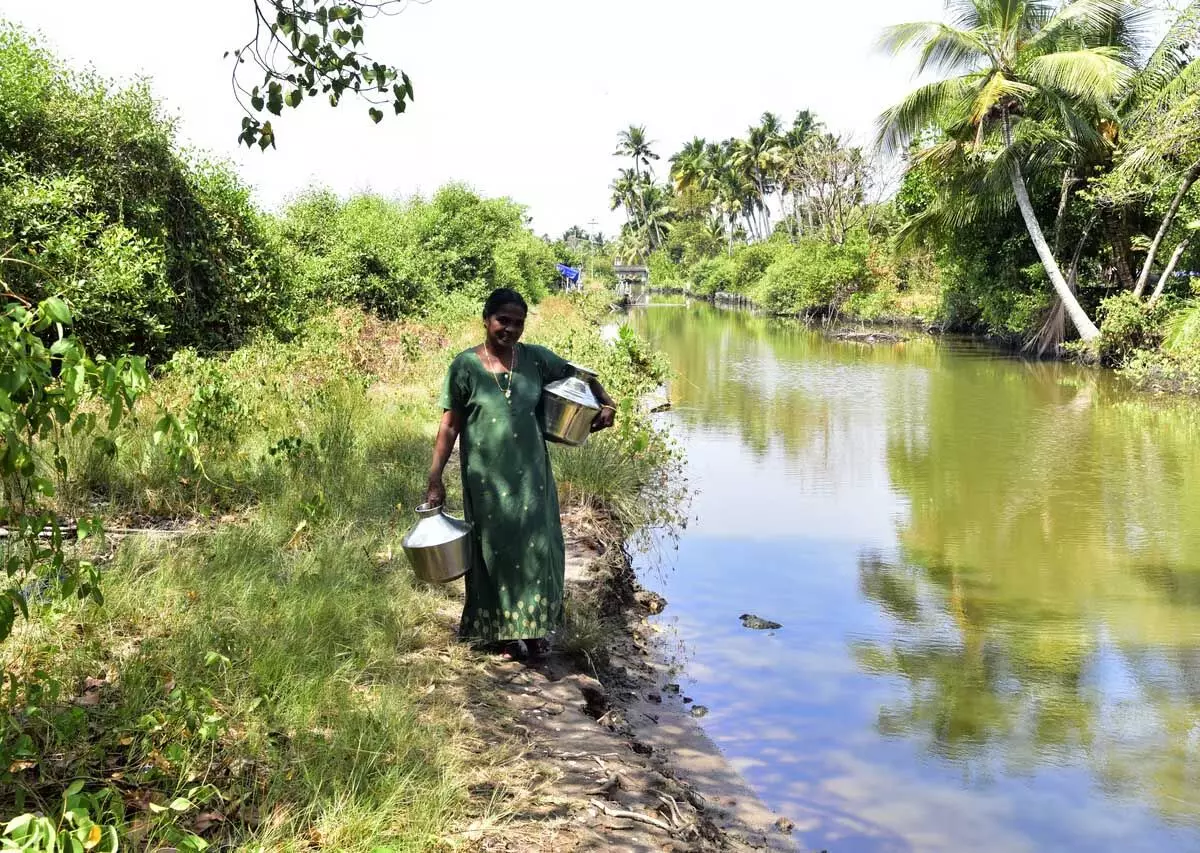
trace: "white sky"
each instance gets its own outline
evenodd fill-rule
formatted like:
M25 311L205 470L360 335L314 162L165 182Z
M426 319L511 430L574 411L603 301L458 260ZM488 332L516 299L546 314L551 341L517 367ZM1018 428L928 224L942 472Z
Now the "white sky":
M605 234L616 234L621 218L608 210L608 185L620 163L612 156L617 132L631 123L645 124L663 160L693 135L722 138L741 133L766 109L789 121L796 109L812 108L832 129L868 142L874 117L911 88L912 58L894 60L876 53L872 44L885 24L941 17L942 0L747 0L719 3L708 0L513 0L435 0L370 24L366 47L376 59L397 64L411 75L417 98L406 114L372 125L365 106L348 97L336 111L318 98L274 121L279 148L263 153L236 147L241 114L233 98L224 52L245 41L252 29L251 0L0 0L0 15L42 35L46 44L75 67L89 65L110 78L147 75L170 111L179 114L182 141L233 159L264 205L273 208L306 184L321 183L341 193L367 189L388 195L429 193L448 180L463 180L487 195L507 195L528 206L537 231L554 234L596 218Z

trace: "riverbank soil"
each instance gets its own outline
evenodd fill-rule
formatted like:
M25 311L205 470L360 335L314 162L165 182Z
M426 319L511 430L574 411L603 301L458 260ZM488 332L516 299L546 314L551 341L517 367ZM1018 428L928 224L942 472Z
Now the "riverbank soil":
M540 662L491 662L484 669L504 712L492 719L502 736L518 745L527 781L508 790L503 826L475 825L464 832L483 850L532 851L793 851L789 822L771 813L751 793L686 711L646 616L659 611L664 602L638 590L623 550L583 531L595 529L595 520L568 514L563 520L568 539L568 606L598 608L607 626L589 674L589 661L559 649Z

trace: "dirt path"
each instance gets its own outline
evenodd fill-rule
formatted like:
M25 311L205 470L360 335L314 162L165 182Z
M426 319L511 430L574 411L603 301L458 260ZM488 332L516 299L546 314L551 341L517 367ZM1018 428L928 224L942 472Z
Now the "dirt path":
M603 559L595 543L568 537L568 584L572 595L603 595L627 631L614 633L600 681L582 671L560 653L541 664L495 663L488 666L497 696L517 711L517 721L506 734L519 742L532 784L499 833L479 831L477 850L516 851L795 851L788 822L771 813L749 790L690 715L677 694L668 689L669 673L653 647L653 632L645 620L650 611L637 603L626 571L616 580L613 567L625 560Z

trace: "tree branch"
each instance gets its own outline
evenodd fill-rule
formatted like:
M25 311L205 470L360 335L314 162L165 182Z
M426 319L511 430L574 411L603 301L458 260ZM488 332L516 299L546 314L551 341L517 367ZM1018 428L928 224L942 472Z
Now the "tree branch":
M1153 306L1161 296L1178 262L1188 247L1191 240L1190 236L1184 238L1176 247L1163 270L1148 303L1149 306Z
M1165 236L1172 224L1185 196L1200 177L1200 160L1196 160L1186 173L1151 244L1133 292L1138 298L1143 294L1148 282L1155 256Z

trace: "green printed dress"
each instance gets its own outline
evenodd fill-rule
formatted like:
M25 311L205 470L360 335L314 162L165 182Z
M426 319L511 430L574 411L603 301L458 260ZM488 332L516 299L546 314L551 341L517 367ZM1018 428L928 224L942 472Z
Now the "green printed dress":
M509 387L509 373L491 374L473 349L460 353L449 366L440 403L444 409L458 412L462 418L459 445L466 519L472 523L473 560L466 577L466 598L459 636L472 641L493 642L542 637L561 625L565 564L565 555L556 488L541 427L540 402L544 384L570 376L570 364L542 346L518 344L509 400L502 389Z

